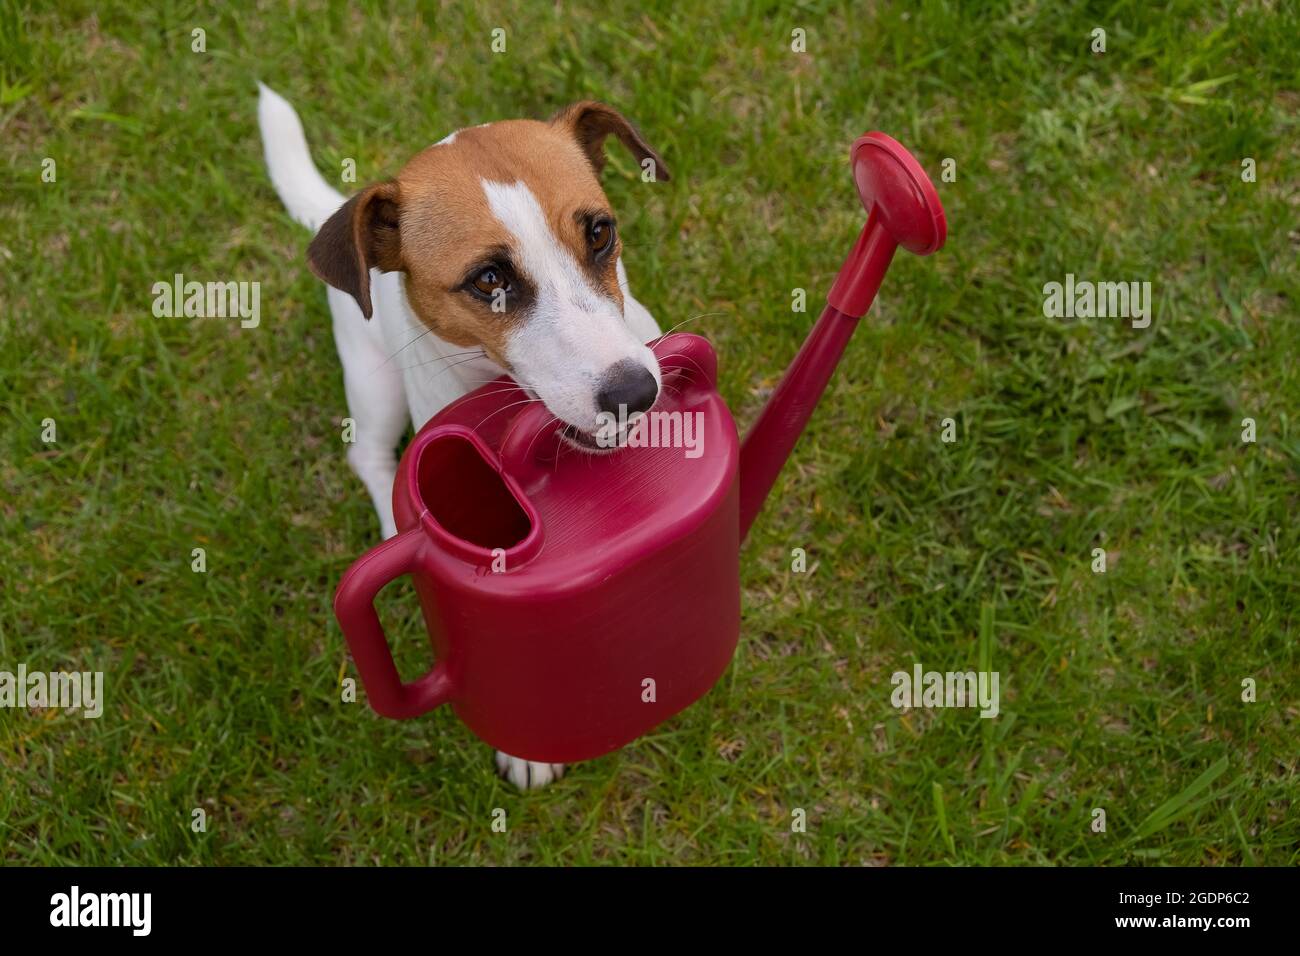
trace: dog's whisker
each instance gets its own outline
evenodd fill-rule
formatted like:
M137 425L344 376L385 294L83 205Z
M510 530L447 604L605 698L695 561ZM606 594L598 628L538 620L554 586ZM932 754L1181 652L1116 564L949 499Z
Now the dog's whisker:
M524 389L511 383L503 383L501 388L491 389L482 386L467 393L456 400L474 401L502 395L510 391L515 390L528 394ZM496 379L486 381L486 385L491 385ZM539 401L539 398L532 398L533 401Z
M524 458L526 459L531 452L533 445L542 434L548 432L552 425L561 421L560 416L552 416L534 435L526 449Z
M485 350L480 346L475 348L449 353L430 360L434 361L468 355L486 355Z
M479 356L471 356L468 358L464 358L450 364L439 370L427 380L431 382L448 371L460 365L476 360Z
M476 425L473 430L476 431L486 422L496 415L504 411L517 406L541 401L542 399L532 398L509 404L492 412Z
M445 371L456 366L470 362L482 357L482 354L473 354L450 363L438 370L436 374L440 374ZM412 365L399 368L398 371L407 371L422 367L426 365L434 364L434 362L426 362L416 363ZM441 361L446 359L433 360L436 361Z
M499 447L504 448L514 433L520 426L520 422L517 417L510 426L508 430L501 440Z
M447 361L451 359L466 355L475 356L485 356L485 352L481 349L477 349L437 356L429 360L398 368L397 371L403 371L442 361ZM372 370L372 374L378 373L395 360L408 346L416 341L426 332L411 342L401 347L383 362Z
M508 432L500 442L500 446L504 447L514 432L521 424L516 420ZM532 441L535 441L538 434L544 431L549 422L542 426L534 436ZM549 421L559 421L558 416L553 416ZM531 440L528 449L531 450L532 444ZM493 394L502 394L499 391ZM536 401L536 399L531 400Z
M388 357L385 361L379 368L382 368L394 359L402 352L418 341L426 335L431 334L433 330L431 328L427 328L415 336L409 341L398 348L398 350Z
M710 313L703 313L690 317L675 325L656 338L651 340L651 344L658 342L686 324L691 321L695 321L704 317L719 316L728 314L724 312L712 312Z
M486 357L485 351L481 349L451 353L446 355L439 356L398 369L404 371L429 365L463 356L476 357Z
M561 442L557 448L557 452L553 466L553 475L558 473L558 462L566 450L572 451L576 449L564 442Z
M488 386L492 385L495 380L488 380L487 382L477 387L483 389L483 396L491 395L498 396L513 390L516 390L524 394L529 394L527 388L511 383L502 383L500 388L493 389L489 389ZM529 397L538 397L534 395Z
M701 366L692 358L684 353L674 353L659 358L660 363L670 358L683 358L690 362L701 375L707 378Z
M536 387L527 383L518 382L512 379L502 383L505 387L530 388L535 389ZM495 376L494 378L482 379L475 384L479 385L490 384L497 381L502 376Z
M513 390L524 391L521 387L510 383L500 383L500 387L491 389L487 387L495 384L495 380L489 380L478 385L477 388L482 389L484 395L500 395Z

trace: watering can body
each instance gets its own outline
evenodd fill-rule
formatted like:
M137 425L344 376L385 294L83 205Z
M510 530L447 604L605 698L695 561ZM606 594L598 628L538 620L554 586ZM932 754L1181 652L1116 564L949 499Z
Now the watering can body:
M728 666L739 636L739 548L900 246L919 256L936 252L946 239L946 219L933 185L907 149L882 133L868 133L853 143L849 157L867 221L827 297L827 305L741 446L731 415L717 391L717 358L704 338L679 332L652 342L665 385L656 412L679 421L677 436L694 442L656 440L598 456L567 448L549 411L504 377L452 403L421 429L402 457L393 493L398 535L367 553L346 572L335 596L335 611L374 709L385 716L407 719L448 703L481 739L510 755L540 762L576 762L617 749L688 706L708 691ZM436 664L423 677L403 683L372 602L385 584L405 574L415 580Z
M739 633L738 441L732 416L716 390L714 353L703 338L679 333L656 342L665 384L660 433L611 454L589 454L564 445L540 403L525 405L524 415L510 415L523 393L506 378L487 384L447 407L421 429L403 454L394 488L394 512L399 534L357 561L341 582L335 606L372 706L387 717L414 717L447 702L477 737L512 756L543 762L576 762L616 750L694 702L715 684L732 657ZM403 684L372 605L375 594L389 581L409 573L420 600L436 664L423 678ZM686 447L675 421L690 429Z

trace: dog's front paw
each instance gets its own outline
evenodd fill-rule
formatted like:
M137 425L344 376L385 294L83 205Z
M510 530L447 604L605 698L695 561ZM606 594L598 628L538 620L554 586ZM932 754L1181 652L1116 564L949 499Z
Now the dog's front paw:
M495 756L498 775L514 784L521 790L538 789L558 780L563 776L565 765L560 763L542 763L524 760L498 751Z

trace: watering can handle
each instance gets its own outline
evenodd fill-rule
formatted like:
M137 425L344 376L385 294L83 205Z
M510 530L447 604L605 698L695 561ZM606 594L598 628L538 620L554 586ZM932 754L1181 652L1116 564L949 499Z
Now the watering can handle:
M374 607L374 599L384 586L416 569L425 539L421 527L417 525L387 540L358 559L343 576L335 596L334 610L350 649L373 709L385 717L401 719L419 716L443 704L452 696L453 688L447 661L440 661L422 677L409 683L402 683L393 659L389 643Z

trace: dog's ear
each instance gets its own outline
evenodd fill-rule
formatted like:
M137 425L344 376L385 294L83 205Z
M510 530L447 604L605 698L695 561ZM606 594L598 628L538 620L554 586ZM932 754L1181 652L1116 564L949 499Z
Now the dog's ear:
M608 105L595 101L582 101L566 107L551 119L552 125L568 129L583 149L597 174L601 173L605 164L604 141L611 134L615 135L634 156L644 170L647 158L654 164L651 168L653 180L671 180L670 173L659 155L624 116Z
M369 186L346 201L322 226L308 247L308 263L313 273L329 285L353 296L367 320L373 315L370 287L370 268L376 268L386 272L402 268L399 225L399 191L397 182L388 181Z

